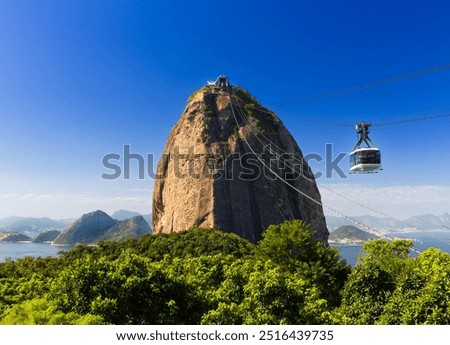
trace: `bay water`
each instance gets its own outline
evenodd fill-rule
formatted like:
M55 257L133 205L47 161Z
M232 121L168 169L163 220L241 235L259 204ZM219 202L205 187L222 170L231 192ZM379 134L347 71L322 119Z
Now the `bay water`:
M416 251L410 251L410 256L415 257L422 251L428 248L432 247L440 249L443 251L450 253L450 230L432 230L428 231L414 231L394 232L386 234L389 237L393 239L409 239L413 240L413 249ZM347 261L351 266L355 265L362 246L361 244L346 244L330 243L330 245L339 249L341 257Z
M0 242L0 262L4 262L8 258L15 260L28 256L33 257L44 257L49 256L56 257L60 251L67 251L72 247L67 247L53 246L49 243L15 242L17 243ZM434 247L450 253L450 230L435 230L431 231L395 232L386 235L392 238L403 238L414 240L413 248L417 251L422 251L430 247ZM358 244L344 244L330 243L330 245L339 249L341 257L346 260L348 264L354 266L362 246ZM411 251L411 256L415 257L419 254L415 251Z
M58 252L70 249L70 247L53 246L49 243L43 243L21 242L0 242L0 262L3 262L7 259L15 260L29 256L32 257L45 257L50 256L54 257L58 255Z

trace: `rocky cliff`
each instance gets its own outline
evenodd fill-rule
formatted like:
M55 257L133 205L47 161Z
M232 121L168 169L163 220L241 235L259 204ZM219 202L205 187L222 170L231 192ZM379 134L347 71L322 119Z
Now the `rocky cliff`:
M170 133L158 166L153 197L152 228L155 233L169 233L183 230L195 225L202 227L215 228L235 233L253 242L259 241L263 231L271 224L277 224L288 219L302 219L310 224L316 238L326 242L328 234L322 207L302 194L320 202L321 198L310 168L304 160L301 150L287 129L275 114L259 104L248 92L238 87L222 88L210 86L199 90L191 96L181 117ZM293 188L280 180L286 180Z

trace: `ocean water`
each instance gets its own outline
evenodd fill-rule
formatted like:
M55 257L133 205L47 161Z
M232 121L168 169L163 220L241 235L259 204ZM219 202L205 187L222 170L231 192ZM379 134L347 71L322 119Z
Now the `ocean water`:
M393 238L402 238L414 240L413 247L414 251L410 251L411 257L416 257L418 253L428 248L433 247L437 248L450 253L450 230L434 230L430 231L422 231L400 232L394 232L387 234L388 237ZM357 258L361 249L362 245L348 244L340 244L330 243L330 245L339 249L341 258L345 259L352 267L356 264Z
M341 258L346 260L349 265L353 266L355 265L362 246L361 245L347 244L340 244L330 243L330 247L335 247L339 249Z
M8 258L14 260L28 256L35 257L57 256L58 252L67 250L71 247L56 247L46 243L40 243L22 242L14 243L0 242L0 262L4 262ZM424 232L394 232L387 235L392 238L405 238L414 240L413 248L418 251L422 251L430 247L434 247L450 253L450 230L435 230ZM339 249L341 257L347 261L350 265L354 266L362 246L350 244L329 244ZM419 254L413 251L411 253L412 256L416 256Z
M58 252L70 249L70 247L65 247L53 246L48 243L40 243L22 242L12 243L4 242L0 242L0 262L4 262L7 258L11 258L13 260L19 259L27 256L36 257L43 257L50 256L54 257L58 255Z

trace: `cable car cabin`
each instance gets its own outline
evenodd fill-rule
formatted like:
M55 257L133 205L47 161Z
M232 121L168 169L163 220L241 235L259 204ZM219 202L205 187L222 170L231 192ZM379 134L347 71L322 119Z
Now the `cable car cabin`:
M365 147L363 148L357 148L352 151L349 155L350 161L350 173L375 173L381 170L381 154L379 149L374 147Z

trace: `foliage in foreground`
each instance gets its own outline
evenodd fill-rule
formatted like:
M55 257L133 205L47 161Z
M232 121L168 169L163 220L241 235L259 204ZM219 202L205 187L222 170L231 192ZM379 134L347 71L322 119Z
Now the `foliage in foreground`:
M340 257L337 249L324 246L313 239L307 225L300 221L288 221L269 227L258 244L254 245L236 235L210 229L193 228L180 233L145 236L138 240L129 240L119 243L105 242L96 247L78 246L56 258L28 258L0 263L0 324L332 324L448 324L450 320L450 255L434 248L424 251L416 259L408 255L412 242L404 240L389 242L378 240L364 244L357 266L352 270Z
M375 240L366 243L360 256L359 263L352 271L342 292L342 305L335 313L335 323L352 324L450 324L450 254L434 248L430 248L419 254L417 258L410 258L409 251L413 241L403 240L388 242L381 240Z

